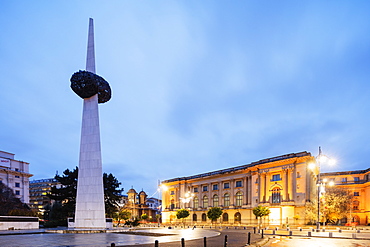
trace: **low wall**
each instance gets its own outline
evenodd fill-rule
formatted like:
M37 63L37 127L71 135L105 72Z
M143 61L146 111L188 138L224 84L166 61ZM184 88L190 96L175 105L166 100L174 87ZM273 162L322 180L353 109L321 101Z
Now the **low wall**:
M0 230L11 230L30 229L38 229L39 227L39 218L37 217L16 216L15 216L0 216Z

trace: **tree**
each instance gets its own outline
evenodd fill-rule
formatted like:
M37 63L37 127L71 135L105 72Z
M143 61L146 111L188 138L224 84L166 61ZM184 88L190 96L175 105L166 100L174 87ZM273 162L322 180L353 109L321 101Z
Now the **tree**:
M185 209L180 209L176 211L176 215L177 219L181 219L183 224L185 224L184 221L184 219L190 215L190 214L189 210Z
M145 221L149 218L147 214L142 214L141 217L141 219Z
M261 224L262 222L262 217L267 216L270 214L270 209L267 207L262 206L258 206L254 208L253 209L253 213L258 219L258 216L261 220Z
M62 203L59 205L53 205L50 212L49 216L50 220L65 220L69 217L73 217L74 215L76 200L77 187L78 171L78 167L71 171L67 169L64 171L62 176L56 175L54 178L63 185L59 189L55 186L52 187L50 193L46 194L50 199L54 200L58 203Z
M125 209L121 209L117 214L116 212L118 222L117 226L119 226L121 220L123 220L127 221L131 216L131 212L129 210Z
M105 207L105 211L107 216L109 217L113 217L114 213L118 211L118 203L121 199L121 193L124 189L118 189L121 184L111 173L109 174L104 173L103 176L104 191Z
M328 187L323 195L320 199L320 212L322 216L326 219L326 222L338 224L342 218L346 217L349 211L350 207L350 202L352 198L347 191L341 188L335 187Z
M217 207L212 207L208 210L207 215L207 216L210 220L211 218L211 223L212 225L213 221L216 221L221 216L223 212L221 208Z
M15 196L12 189L5 185L5 184L1 183L0 186L0 215L3 216L13 215L22 216L35 216L35 213L31 211L27 204L21 202L20 199Z
M60 205L56 205L58 212L54 212L54 207L51 208L50 216L51 220L65 220L69 217L73 217L74 215L76 202L77 188L78 170L78 166L71 172L68 168L64 171L62 176L56 175L54 178L62 184L61 189L53 186L50 193L46 196L56 201L61 203L61 208ZM121 198L122 189L117 189L121 183L111 174L104 173L103 176L104 194L106 215L110 217L114 216L114 213L118 211L118 203Z

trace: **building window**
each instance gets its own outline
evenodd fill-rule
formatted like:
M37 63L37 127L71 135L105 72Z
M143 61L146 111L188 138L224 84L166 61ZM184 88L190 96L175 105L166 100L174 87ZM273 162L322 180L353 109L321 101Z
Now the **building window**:
M343 178L342 179L342 183L346 183L347 182L347 178L345 177Z
M202 215L202 221L204 221L204 223L207 219L206 214L204 212Z
M280 174L274 174L276 175L272 175L272 177L271 181L280 181L281 179Z
M20 183L15 183L15 187L20 187Z
M16 175L15 174L15 178L20 178L20 176Z
M235 223L236 222L239 222L240 224L241 220L241 215L239 212L235 213L234 218Z
M174 195L176 193L174 191L170 191L170 195Z
M226 189L230 188L230 184L227 182L228 183L224 183L224 189Z
M208 198L209 197L205 196L203 198L203 208L208 208Z
M224 213L222 217L222 221L225 222L227 222L229 219L228 220L229 216L228 218L228 213Z
M213 186L213 190L218 190L218 184L214 184Z
M357 182L361 181L360 180L359 177L354 177L354 181Z
M15 168L15 171L19 171L19 169L17 168Z
M359 201L355 200L354 202L353 200L353 210L359 210Z
M354 192L354 196L359 196L359 192Z
M280 203L281 201L280 188L276 187L272 190L272 203Z
M230 206L230 197L228 193L227 192L224 196L224 206L226 207Z
M193 201L193 207L196 208L194 209L199 208L199 201L198 197L195 197Z
M198 192L198 187L194 187L193 191L196 192Z
M196 222L197 220L197 215L195 214L193 214L193 221Z
M208 190L208 186L203 186L203 192L209 191Z
M218 195L214 195L213 198L213 207L218 207L219 205L219 199Z
M243 196L242 191L241 193L240 191L236 193L236 206L242 206L243 200Z
M242 187L242 181L236 181L236 187Z
M20 191L18 190L16 190L15 193L15 195L20 195Z
M170 208L173 210L175 207L174 199L171 200Z

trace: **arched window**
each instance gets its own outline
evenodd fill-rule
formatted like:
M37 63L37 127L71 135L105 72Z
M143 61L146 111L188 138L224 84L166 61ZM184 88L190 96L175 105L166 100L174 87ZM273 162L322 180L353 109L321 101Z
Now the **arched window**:
M235 213L234 218L235 223L236 222L239 222L240 224L241 220L241 215L239 212Z
M224 206L226 207L230 206L230 197L228 193L227 192L224 196Z
M227 222L229 220L228 213L224 213L222 217L222 221Z
M243 196L242 191L241 193L240 191L236 193L236 204L234 205L238 206L242 206L243 200Z
M218 195L214 195L213 198L213 207L218 207L219 205L219 199Z
M203 198L203 208L208 208L208 197L205 195Z
M272 191L272 203L280 203L281 201L280 189L279 187L275 187Z
M172 209L176 208L175 207L174 199L171 200L171 204L170 208Z
M197 209L198 207L199 209L199 201L198 197L195 197L193 201L193 208Z
M197 215L195 214L193 214L193 221L195 221L196 223L197 219Z
M359 201L355 200L354 202L353 200L353 210L359 210L359 203L360 205Z
M206 214L204 212L202 215L202 221L206 221L207 219Z

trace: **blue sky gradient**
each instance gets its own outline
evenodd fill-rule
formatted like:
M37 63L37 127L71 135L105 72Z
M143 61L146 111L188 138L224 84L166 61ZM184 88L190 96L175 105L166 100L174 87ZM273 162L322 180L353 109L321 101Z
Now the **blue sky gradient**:
M70 88L69 79L74 72L85 68L88 22L89 17L95 18L95 36L96 72L110 83L113 92L111 101L100 106L103 170L116 176L126 191L132 186L138 190L144 189L150 195L155 192L158 180L192 175L244 164L283 154L307 151L316 156L320 145L325 154L337 159L337 167L330 168L323 165L323 171L343 171L369 168L370 113L370 2L364 1L104 1L1 1L0 6L0 70L1 74L0 95L2 102L0 128L0 150L15 153L17 159L29 162L33 179L50 178L68 168L72 169L78 165L79 143L81 125L82 101Z

